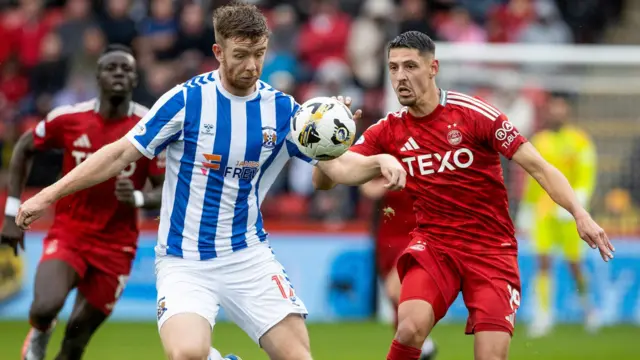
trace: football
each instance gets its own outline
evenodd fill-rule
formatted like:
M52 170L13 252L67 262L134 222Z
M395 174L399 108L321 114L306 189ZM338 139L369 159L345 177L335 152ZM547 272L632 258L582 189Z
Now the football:
M292 120L291 125L291 133L294 142L303 154L317 160L330 160L338 157L347 151L352 144L355 136L356 126L351 111L341 101L328 97L316 97L302 104Z

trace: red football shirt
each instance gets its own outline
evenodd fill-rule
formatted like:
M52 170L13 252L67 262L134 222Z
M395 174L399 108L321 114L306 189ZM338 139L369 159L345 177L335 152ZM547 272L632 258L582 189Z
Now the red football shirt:
M386 193L381 200L381 207L379 215L379 224L377 233L379 242L386 243L399 241L408 244L409 235L416 226L416 217L413 208L413 199L407 191L391 191Z
M414 207L418 226L412 235L421 237L437 246L451 247L479 254L502 253L517 253L514 227L508 211L508 201L500 164L500 154L510 159L516 151L526 140L499 110L479 99L460 93L440 90L440 103L432 113L422 118L413 117L406 108L396 113L392 113L367 130L350 150L365 155L387 153L393 155L404 165L408 175L406 189L414 199Z
M135 249L138 236L137 209L118 201L114 194L116 177L102 183L60 199L56 204L54 223L47 237L62 240L71 240L103 247L105 246L120 250ZM97 99L70 106L62 106L51 111L32 131L36 149L50 149L55 148L64 150L63 165L63 174L67 173L100 148L119 139L135 126L148 110L138 103L131 103L129 115L121 119L104 120L97 111L99 105ZM143 189L149 176L162 174L165 170L161 158L153 161L144 157L130 165L118 176L130 179L136 189Z

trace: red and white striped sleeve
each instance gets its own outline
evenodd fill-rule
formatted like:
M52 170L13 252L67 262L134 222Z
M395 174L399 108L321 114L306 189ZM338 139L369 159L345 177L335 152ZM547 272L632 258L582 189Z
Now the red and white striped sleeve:
M480 140L487 143L493 149L510 160L521 144L528 141L509 120L503 113L482 99L461 93L449 91L447 94L447 103L461 106L467 109L469 115L473 117L476 126L475 129Z

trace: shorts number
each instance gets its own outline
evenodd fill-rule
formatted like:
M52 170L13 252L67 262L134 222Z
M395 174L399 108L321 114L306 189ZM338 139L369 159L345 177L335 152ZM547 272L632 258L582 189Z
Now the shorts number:
M115 292L115 298L117 301L121 295L127 283L129 276L127 275L119 275L118 278L118 285Z
M509 302L511 309L515 311L519 308L521 299L519 291L517 289L513 288L508 283L507 287L509 294L510 297Z
M284 299L288 299L295 296L293 290L291 286L289 286L289 294L287 297L287 290L286 292L284 285L283 287L283 282L287 282L288 281L282 277L284 276L280 275L273 275L272 278L272 282L273 280L276 284L281 294Z

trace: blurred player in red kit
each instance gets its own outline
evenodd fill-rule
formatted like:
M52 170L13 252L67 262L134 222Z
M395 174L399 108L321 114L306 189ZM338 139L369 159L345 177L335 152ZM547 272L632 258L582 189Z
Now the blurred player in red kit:
M500 165L500 154L515 161L537 180L554 201L571 213L575 220L580 237L592 247L598 248L604 261L612 259L613 247L602 228L596 224L580 204L564 175L544 160L499 110L479 99L461 93L439 89L434 81L440 67L435 55L435 44L427 35L413 30L400 35L390 42L388 52L388 67L392 85L403 109L388 116L369 128L350 150L339 158L319 164L314 170L314 185L320 189L332 187L334 171L358 156L386 153L392 155L403 164L407 174L405 190L414 198L417 227L412 233L413 239L398 262L398 271L402 283L396 336L387 355L388 360L419 360L421 346L433 327L445 314L460 292L469 311L466 333L475 335L475 359L506 359L520 301L520 279L517 258L517 244L508 210L508 202Z
M375 200L376 204L372 224L372 235L376 242L376 267L378 276L383 283L385 293L394 308L394 326L397 330L397 315L401 285L396 266L397 260L411 241L411 232L416 226L415 214L413 210L413 200L406 191L388 191L384 186L385 182L384 178L378 178L360 186L361 193L371 199ZM434 360L436 351L434 343L429 336L422 346L420 360Z
M71 290L77 288L78 292L60 351L56 359L80 359L92 335L110 314L127 281L135 254L138 235L137 208L157 208L160 204L162 184L164 180L164 163L143 158L125 169L118 177L61 199L56 205L54 222L44 241L44 251L36 273L34 296L29 315L32 328L24 342L22 360L44 359L47 345L57 316ZM48 149L64 149L63 172L68 173L95 151L125 135L147 112L146 108L132 101L132 92L137 83L136 61L128 48L112 44L98 60L97 79L100 90L98 98L87 102L56 108L31 131L24 134L16 144L11 161L7 204L2 232L2 243L11 245L17 253L19 245L24 247L22 230L14 223L24 184L30 170L32 157L35 152ZM146 192L142 192L148 179L153 188Z

